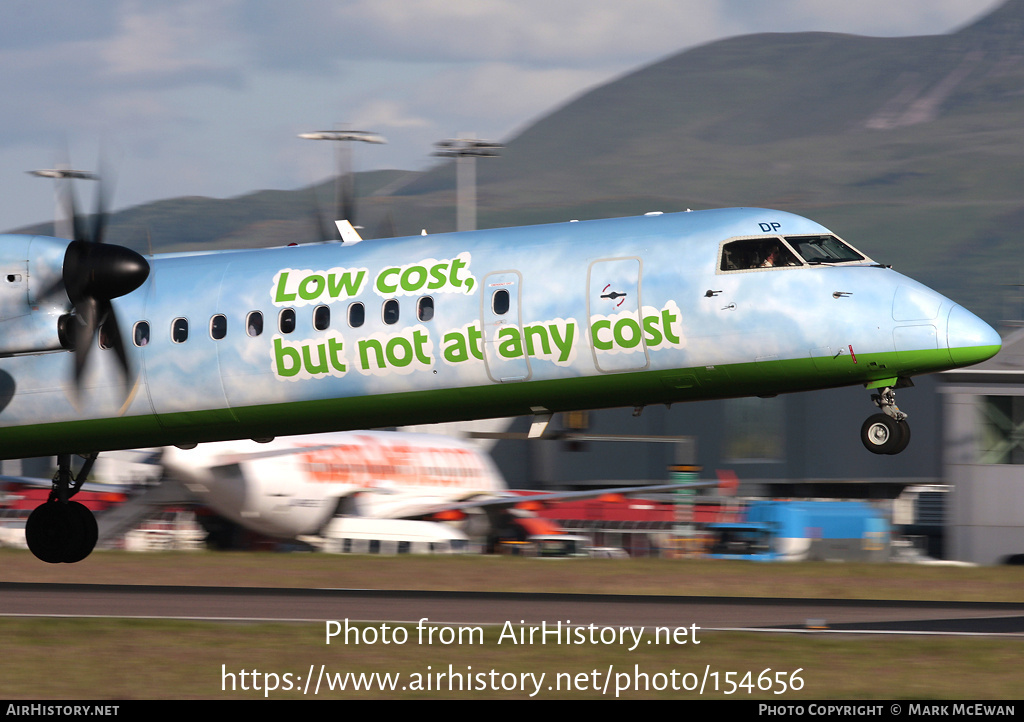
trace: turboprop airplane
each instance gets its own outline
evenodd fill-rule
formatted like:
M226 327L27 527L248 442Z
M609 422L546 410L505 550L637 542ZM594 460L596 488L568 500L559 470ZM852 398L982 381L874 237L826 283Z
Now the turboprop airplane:
M96 523L85 507L71 500L91 462L75 477L69 454L159 446L482 418L532 414L539 430L554 412L802 391L860 384L877 391L872 400L881 409L862 425L862 441L873 453L897 453L910 441L906 414L895 405L894 389L912 384L912 376L978 363L996 354L1001 342L995 330L955 302L871 259L813 221L785 212L743 207L348 243L313 244L257 250L159 255L146 259L131 250L102 243L102 221L91 234L76 216L74 240L6 234L0 242L0 457L58 456L51 500L36 509L25 528L29 547L46 562L76 561L91 553Z

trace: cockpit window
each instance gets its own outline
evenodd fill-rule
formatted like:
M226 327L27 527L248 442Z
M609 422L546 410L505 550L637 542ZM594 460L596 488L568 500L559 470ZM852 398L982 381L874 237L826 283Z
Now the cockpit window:
M821 235L817 236L804 236L786 237L786 241L810 264L861 262L867 260L864 256L834 236L828 235Z
M739 240L727 243L723 248L720 266L721 271L735 271L804 265L779 238L758 238L754 239Z

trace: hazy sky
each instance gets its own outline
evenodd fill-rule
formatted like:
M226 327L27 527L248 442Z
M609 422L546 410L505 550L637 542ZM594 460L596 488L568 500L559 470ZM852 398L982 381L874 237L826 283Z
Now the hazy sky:
M94 169L100 145L118 169L115 208L180 195L232 196L264 188L293 189L327 177L334 168L330 144L296 139L296 133L344 124L385 134L390 144L357 146L356 169L429 167L433 142L466 131L499 141L591 87L692 46L740 34L817 30L880 36L939 34L957 29L999 5L1001 0L670 0L218 0L3 0L0 10L0 230L51 219L54 208L51 182L27 176L25 170L53 166L65 144L76 167Z

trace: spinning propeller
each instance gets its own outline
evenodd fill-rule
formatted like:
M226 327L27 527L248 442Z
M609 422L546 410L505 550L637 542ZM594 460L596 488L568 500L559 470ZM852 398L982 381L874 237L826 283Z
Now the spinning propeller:
M98 335L104 347L114 350L128 385L133 376L124 341L111 300L136 290L148 278L150 267L144 257L130 248L103 243L108 218L105 189L101 180L97 194L96 210L92 218L91 229L78 211L70 178L83 176L56 176L64 184L62 199L65 215L71 222L73 239L67 247L63 262L61 279L43 294L43 298L53 296L63 288L72 305L72 312L62 317L59 323L63 346L75 350L74 380L76 391L80 389L84 369Z

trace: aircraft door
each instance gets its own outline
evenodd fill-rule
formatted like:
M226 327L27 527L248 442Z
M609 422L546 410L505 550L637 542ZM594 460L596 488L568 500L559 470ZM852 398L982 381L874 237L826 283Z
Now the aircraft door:
M497 382L523 381L530 378L531 371L522 336L520 293L522 278L518 271L503 271L488 274L483 281L484 293L482 297L483 348L486 368L491 379Z
M604 372L615 372L645 369L650 363L643 331L641 311L642 305L640 292L642 263L638 257L601 260L593 262L588 271L588 314L591 345L597 370Z

